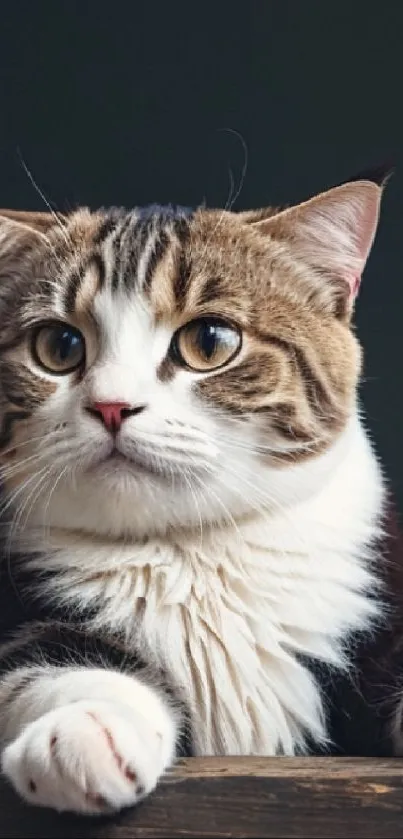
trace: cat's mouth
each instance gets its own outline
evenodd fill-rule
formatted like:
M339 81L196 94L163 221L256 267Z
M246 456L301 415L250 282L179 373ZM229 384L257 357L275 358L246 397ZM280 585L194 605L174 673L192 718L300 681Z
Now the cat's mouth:
M193 475L198 473L205 478L206 474L212 467L204 451L200 452L194 447L186 451L180 450L179 445L152 446L142 447L141 442L134 445L132 441L126 450L125 442L116 441L107 451L103 451L89 466L88 471L99 475L115 477L119 476L136 478L147 475L170 482L179 480L191 470ZM210 450L207 454L211 454Z
M130 459L124 454L117 449L115 447L101 462L101 464L109 462L124 463L131 463Z
M122 473L121 474L137 476L140 474L149 474L164 477L166 472L161 461L157 457L151 458L142 456L140 452L129 456L114 446L108 454L91 466L89 471L94 472L102 472L112 474Z
M148 471L152 471L141 457L130 457L115 447L110 452L106 457L99 461L98 466L112 466L120 469Z

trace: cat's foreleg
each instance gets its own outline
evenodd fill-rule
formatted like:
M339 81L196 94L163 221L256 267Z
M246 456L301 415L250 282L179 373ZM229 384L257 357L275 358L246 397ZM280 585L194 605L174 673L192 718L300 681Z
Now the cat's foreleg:
M0 736L3 747L2 766L5 775L24 799L36 805L91 814L112 811L134 804L154 789L161 776L174 760L180 723L180 714L162 685L153 684L146 670L131 672L131 664L124 652L117 667L117 650L102 642L102 667L96 640L67 627L40 625L24 631L8 648L0 661L3 665L0 683Z

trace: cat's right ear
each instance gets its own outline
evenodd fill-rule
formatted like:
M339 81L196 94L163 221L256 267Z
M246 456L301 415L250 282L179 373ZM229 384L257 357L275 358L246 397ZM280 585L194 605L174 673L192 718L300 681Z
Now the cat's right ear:
M331 298L334 292L338 311L350 312L360 285L361 279L377 228L383 187L374 181L356 180L331 189L263 221L258 221L253 225L255 230L274 239L287 241L296 256L322 280L324 289L328 289ZM341 289L346 306L339 306Z

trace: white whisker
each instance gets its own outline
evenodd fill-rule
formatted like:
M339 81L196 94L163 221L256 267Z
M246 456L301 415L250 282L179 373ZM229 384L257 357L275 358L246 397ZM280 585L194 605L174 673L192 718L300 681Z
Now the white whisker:
M34 491L41 482L43 474L47 475L50 467L47 465L38 472L32 475L8 498L8 502L1 508L0 513L1 517L11 507L15 505L15 502L34 481ZM31 496L28 492L28 498L24 500L22 506L18 506L10 522L10 527L7 542L7 552L11 554L11 548L15 532L26 504Z
M59 217L52 207L45 195L38 185L23 158L20 150L18 150L21 164L27 176L35 190L43 201L46 207L49 211L58 227L62 232L66 244L71 245L71 239L66 230Z

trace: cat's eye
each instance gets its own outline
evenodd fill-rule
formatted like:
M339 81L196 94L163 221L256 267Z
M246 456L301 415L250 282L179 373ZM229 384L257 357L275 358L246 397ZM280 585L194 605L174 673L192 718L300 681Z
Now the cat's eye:
M176 333L173 340L173 353L177 361L187 368L196 372L206 372L217 369L229 363L237 354L241 347L241 334L237 328L223 319L212 317L203 317L194 320L181 327Z
M67 374L82 366L85 360L85 341L80 331L69 325L58 322L54 322L39 327L33 335L33 354L37 363L47 371L57 375Z

